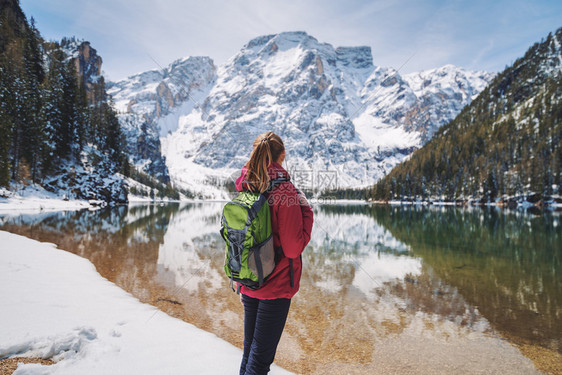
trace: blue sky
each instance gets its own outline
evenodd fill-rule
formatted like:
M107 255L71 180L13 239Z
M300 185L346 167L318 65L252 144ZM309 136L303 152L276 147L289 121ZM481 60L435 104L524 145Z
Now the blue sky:
M19 0L26 17L34 17L38 28L46 39L60 40L64 36L75 36L89 41L102 57L104 74L110 80L118 80L139 72L159 68L153 60L164 66L179 58L189 56L210 56L218 66L225 62L253 37L287 31L305 31L319 40L337 47L366 45L372 48L374 65L398 68L413 55L400 72L407 73L452 64L475 70L500 71L519 57L534 43L562 26L562 1L480 0L424 1L420 0L376 1L354 0L158 0Z

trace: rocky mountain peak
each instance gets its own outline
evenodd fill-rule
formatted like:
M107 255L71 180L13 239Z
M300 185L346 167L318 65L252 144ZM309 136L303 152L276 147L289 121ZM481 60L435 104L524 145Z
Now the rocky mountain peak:
M88 41L78 40L75 38L64 38L61 43L61 46L75 65L76 73L79 80L84 83L88 103L92 105L104 99L98 96L102 95L105 87L101 69L102 65L102 59ZM101 85L101 89L97 89L97 85Z
M447 66L435 71L403 76L393 69L374 66L370 47L334 47L318 40L304 32L287 32L254 38L222 66L215 68L210 59L198 58L179 59L161 72L153 71L134 76L112 85L110 91L123 114L121 120L131 129L140 129L139 122L150 121L152 130L162 138L162 149L173 180L191 191L211 191L246 162L251 150L251 141L261 132L274 131L283 138L287 147L287 167L294 171L307 171L313 182L322 171L338 174L337 186L364 186L374 182L423 143L432 131L453 118L491 76L481 76L458 67Z

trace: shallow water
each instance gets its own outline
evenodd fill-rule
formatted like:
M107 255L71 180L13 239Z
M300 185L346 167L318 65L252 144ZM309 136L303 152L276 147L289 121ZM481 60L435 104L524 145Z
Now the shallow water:
M562 374L562 233L559 213L544 212L539 215L524 212L481 209L348 206L315 206L315 224L311 241L303 255L304 271L299 292L293 301L286 329L280 344L276 363L297 373L310 374L348 373L352 374L493 373L534 374L538 370ZM43 241L56 243L59 247L90 259L102 275L145 302L153 304L170 314L214 333L240 347L242 342L242 307L223 273L224 244L218 233L222 203L151 205L88 211L33 214L16 213L0 214L0 228Z

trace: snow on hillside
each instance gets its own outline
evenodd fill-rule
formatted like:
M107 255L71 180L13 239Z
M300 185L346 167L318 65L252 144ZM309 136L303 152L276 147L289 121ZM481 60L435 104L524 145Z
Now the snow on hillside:
M161 143L162 138L177 131L183 114L188 114L196 108L206 96L210 86L215 78L215 67L211 59L206 57L190 57L175 61L168 67L162 70L154 70L134 75L123 81L108 84L108 94L113 97L123 131L128 141L128 150L133 160L134 165L139 169L166 182L168 178L168 166L162 154Z
M37 185L31 185L29 186L15 186L12 192L0 187L0 212L13 211L13 210L38 211L63 210L74 210L88 208L92 207L86 200L66 199L66 197L48 191Z
M57 249L52 244L42 243L20 236L0 231L0 292L2 296L2 307L0 313L0 357L23 356L50 358L57 362L49 366L37 364L20 364L15 374L124 374L206 374L219 375L237 372L243 354L240 350L211 334L198 329L192 325L171 317L151 306L141 303L135 298L100 276L89 261L73 254ZM270 374L290 374L274 365Z
M454 118L467 105L478 96L491 81L494 75L484 71L468 71L449 64L440 68L404 75L404 79L411 88L421 104L420 111L414 113L412 119L406 122L405 127L414 126L417 120L418 126L422 124L421 131L425 141L429 140L436 130Z
M137 144L141 129L151 137L160 139L165 162L174 183L207 197L222 197L221 187L248 159L253 139L260 133L271 130L282 136L287 148L286 166L290 171L305 172L312 176L312 188L321 190L332 187L321 184L319 174L329 171L337 174L337 187L364 186L373 183L429 139L436 129L454 118L485 86L493 76L484 72L472 72L452 65L402 76L395 69L373 65L370 47L335 47L321 42L304 32L287 32L253 39L218 69L209 58L190 58L178 60L162 71L146 72L112 84L109 91L114 97L131 144Z

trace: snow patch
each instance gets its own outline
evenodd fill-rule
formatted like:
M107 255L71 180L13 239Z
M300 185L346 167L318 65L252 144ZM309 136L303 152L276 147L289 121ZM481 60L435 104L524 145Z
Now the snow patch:
M56 363L49 366L34 364L20 364L15 374L125 374L204 374L219 375L238 372L242 351L211 334L198 329L192 325L171 317L151 306L141 302L100 276L89 261L72 254L24 237L0 231L0 293L2 300L0 315L0 357L23 356L36 356L53 359ZM274 365L270 374L290 374Z

